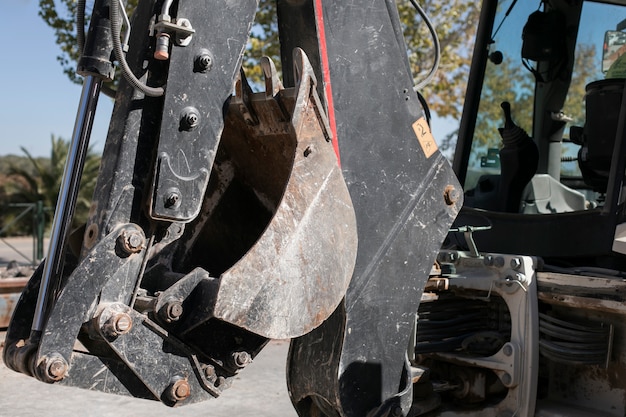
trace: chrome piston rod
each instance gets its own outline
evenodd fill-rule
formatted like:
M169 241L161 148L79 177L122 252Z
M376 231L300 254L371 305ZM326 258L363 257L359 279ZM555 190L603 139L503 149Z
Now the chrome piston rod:
M31 329L33 333L41 332L45 324L49 304L55 295L63 270L64 254L73 216L89 142L102 81L100 77L87 76L84 80L73 133L67 157L55 212L47 256L44 262L44 267Z

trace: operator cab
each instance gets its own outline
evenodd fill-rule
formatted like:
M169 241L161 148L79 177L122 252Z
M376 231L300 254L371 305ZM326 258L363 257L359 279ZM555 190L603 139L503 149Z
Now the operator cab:
M624 221L624 125L619 123L626 111L622 103L626 75L625 34L626 4L556 0L543 1L485 0L479 28L453 165L465 191L465 204L456 222L456 226L491 226L491 230L475 233L474 238L479 251L536 255L556 264L598 266L623 270L626 263L620 243L619 225ZM452 232L451 240L464 248L464 238Z

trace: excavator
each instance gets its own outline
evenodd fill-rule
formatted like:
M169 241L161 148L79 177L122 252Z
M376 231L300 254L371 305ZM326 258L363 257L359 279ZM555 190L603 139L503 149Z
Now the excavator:
M428 105L414 81L395 0L277 0L276 5L283 80L271 59L260 60L265 87L255 92L240 67L258 3L253 0L215 0L209 5L193 0L140 0L130 19L118 0L95 0L87 34L80 34L82 55L77 69L85 78L73 138L54 219L48 255L21 295L7 332L3 358L8 367L44 382L160 401L173 407L219 398L271 339L291 339L287 363L287 389L296 412L303 417L471 416L614 417L626 415L625 341L626 255L623 192L626 127L625 74L619 72L626 3L574 0L483 0L454 157L450 165L431 133ZM71 229L75 199L98 97L114 77L116 61L121 73L90 216L83 228ZM80 22L84 22L85 3L78 2Z

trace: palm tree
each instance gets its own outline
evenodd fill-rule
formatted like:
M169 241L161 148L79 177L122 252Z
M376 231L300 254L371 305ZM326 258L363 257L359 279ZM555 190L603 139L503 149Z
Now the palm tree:
M21 148L30 163L29 167L18 166L12 165L9 171L10 177L10 191L13 201L29 203L43 202L45 208L55 209L63 175L65 163L69 149L69 141L51 135L51 150L49 158L36 158L25 148ZM100 164L100 158L90 148L87 153L73 222L76 227L86 221ZM53 210L47 210L47 225L50 222Z

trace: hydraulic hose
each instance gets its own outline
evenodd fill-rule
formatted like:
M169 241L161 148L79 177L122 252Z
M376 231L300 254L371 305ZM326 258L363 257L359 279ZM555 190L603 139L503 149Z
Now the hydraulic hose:
M78 0L77 7L76 21L77 33L77 41L80 55L82 55L84 50L85 42L85 20L86 0Z
M120 65L120 67L125 78L134 88L142 92L147 96L154 97L158 97L164 94L164 87L150 87L141 82L134 74L127 63L120 38L121 28L121 19L120 4L119 0L111 0L111 29L113 33L113 40L114 54Z
M435 56L434 60L433 65L430 71L427 75L425 79L414 86L414 91L420 90L431 82L437 71L440 63L441 53L441 48L439 39L437 34L432 23L425 12L416 0L409 0L413 6L417 11L424 21L428 28L432 36L434 44L435 50Z

